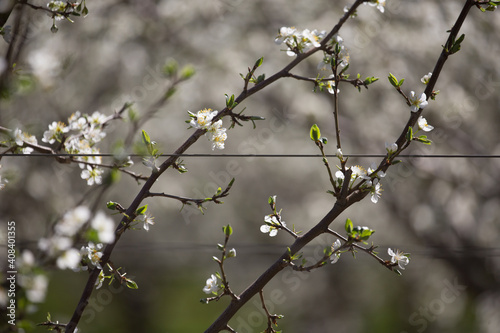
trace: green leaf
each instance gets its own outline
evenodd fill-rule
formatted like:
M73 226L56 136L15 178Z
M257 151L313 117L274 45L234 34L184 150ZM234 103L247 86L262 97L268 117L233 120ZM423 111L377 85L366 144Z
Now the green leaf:
M138 286L136 282L127 278L126 280L126 284L129 289L138 289Z
M188 64L181 69L181 73L180 75L183 80L186 80L190 78L195 75L196 71L193 65L189 64Z
M453 54L457 52L461 49L461 44L463 41L465 37L465 36L463 33L457 40L453 42L452 46L449 52L451 54Z
M365 229L361 231L360 236L362 240L366 240L376 231L369 229Z
M411 141L413 138L413 128L410 126L408 129L408 131L406 135L406 139L407 141Z
M106 203L107 208L111 210L116 210L118 205L118 203L110 201Z
M319 127L318 128L317 124L315 124L311 127L310 132L310 137L314 142L318 142L320 139L321 135Z
M146 213L148 205L147 204L141 207L136 210L136 215L144 215Z
M321 141L325 146L327 144L328 140L326 137L321 137Z
M146 145L150 145L151 143L150 137L149 136L147 132L143 130L142 131L142 135L143 141Z
M223 227L224 234L228 237L229 236L233 233L233 231L232 227L228 224L228 225Z
M178 65L177 61L173 59L168 59L162 69L164 74L168 77L172 77L173 76L177 73L178 69Z
M270 196L268 199L268 204L273 205L275 204L276 196Z
M345 225L345 229L348 234L351 234L353 231L353 224L351 220L352 219L347 218L346 221Z
M402 79L398 82L398 87L401 87L403 84L405 79L404 78Z
M398 88L398 81L396 77L391 73L390 72L388 78L390 83L396 88Z
M233 108L234 104L234 94L230 97L226 94L225 93L226 101L226 106L229 108Z
M379 78L375 77L369 77L365 78L365 79L363 83L364 85L368 85L373 83L379 80Z
M256 62L254 66L256 68L261 66L263 62L263 57L259 58Z
M415 140L422 143L429 145L433 144L431 143L433 142L429 139L428 139L426 135L422 135L413 139Z
M465 34L463 34L456 40L455 44L461 44L463 41L465 37Z

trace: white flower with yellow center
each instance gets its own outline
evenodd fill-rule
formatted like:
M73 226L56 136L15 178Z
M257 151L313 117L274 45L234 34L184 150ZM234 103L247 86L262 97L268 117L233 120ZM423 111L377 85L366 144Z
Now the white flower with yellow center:
M217 278L213 273L210 278L206 280L206 284L204 288L203 287L203 292L210 294L216 292L218 289Z
M428 104L425 93L421 93L418 97L414 91L411 91L409 100L410 102L410 109L412 112L416 112L420 109L424 109Z
M420 116L418 119L418 125L421 130L428 132L434 129L434 127L428 124L426 119L424 117Z
M388 248L388 253L391 257L391 263L397 263L400 269L404 270L405 269L404 266L408 265L409 261L408 255L397 249L395 253L391 248Z
M190 123L191 126L198 129L207 129L207 127L211 125L211 122L213 118L217 115L218 111L214 111L211 109L205 109L198 111L196 115L193 118Z

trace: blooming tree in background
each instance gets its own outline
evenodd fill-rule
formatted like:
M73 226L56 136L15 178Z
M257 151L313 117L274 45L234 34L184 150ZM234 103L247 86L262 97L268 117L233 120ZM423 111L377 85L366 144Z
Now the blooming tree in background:
M459 31L470 10L493 11L499 5L497 1L463 0L464 7L443 46L442 52L432 71L422 77L420 87L403 88L404 80L388 72L388 81L406 104L400 117L408 120L396 141L388 135L385 145L386 154L376 163L366 166L349 163L349 156L343 154L341 130L339 101L345 89L354 88L360 91L379 81L378 77L368 76L364 79L349 71L351 58L347 44L340 35L341 29L350 19L354 20L360 5L369 5L384 14L386 0L355 0L345 8L343 14L330 31L320 31L310 27L302 30L295 27L281 27L276 37L269 31L269 36L291 60L283 69L271 75L259 74L265 59L260 57L242 76L243 87L238 95L225 94L225 106L218 110L204 108L196 112L188 111L185 121L187 139L167 156L161 152L158 144L145 130L139 131L142 125L137 118L130 101L110 115L98 111L88 114L77 111L65 117L66 121L52 121L43 133L26 133L23 128L0 127L2 136L2 158L12 154L45 154L70 168L75 164L82 182L91 187L109 187L120 174L134 178L139 186L132 203L105 202L108 213L84 203L61 212L49 235L39 239L37 247L41 255L36 261L33 252L26 250L18 253L19 286L25 291L25 302L32 304L43 302L48 282L47 269L54 265L58 270L88 271L88 281L82 288L80 301L75 305L70 322L62 323L49 317L42 325L59 332L75 332L93 291L102 287L103 283L115 281L131 289L138 289L138 284L110 260L116 245L125 232L154 231L155 221L149 205L144 203L147 198L158 197L178 200L183 206L195 206L203 212L208 202L219 204L229 195L235 179L221 185L212 196L197 198L186 197L153 191L156 181L170 168L184 174L188 170L181 158L196 141L204 136L209 140L208 151L223 150L232 137L227 134L237 126L251 121L254 127L265 118L248 114L251 110L239 109L242 102L283 78L292 78L310 84L315 92L328 94L332 98L335 138L330 140L321 135L320 128L328 124L313 124L304 138L318 148L328 179L328 195L332 196L332 206L329 212L312 226L284 223L282 209L277 209L277 196L272 193L268 200L271 212L263 217L263 223L254 227L273 238L280 232L292 238L280 257L240 294L229 287L229 278L224 266L227 259L236 259L236 249L228 246L231 235L238 231L228 224L222 226L224 242L216 245L221 255L213 257L218 270L209 273L204 287L199 290L209 296L201 301L207 304L227 296L232 301L205 332L234 331L229 322L250 299L259 294L267 319L267 326L260 328L268 332L277 332L279 315L271 314L266 307L263 288L281 271L287 269L302 272L309 272L338 262L344 253L365 253L390 271L400 274L410 262L410 254L398 249L388 248L387 255L379 253L371 238L375 231L367 226L356 225L350 218L345 219L343 231L336 231L330 226L342 213L368 196L375 205L382 199L384 179L393 166L402 161L397 158L413 144L432 144L426 134L434 129L422 115L424 109L429 110L439 91L434 89L447 58L460 50L464 37ZM113 163L104 163L99 145L108 138L107 130L111 124L119 127L121 120L133 124L132 137L141 137L141 147L124 146L120 153L113 154ZM86 1L50 1L44 8L24 1L17 4L46 12L52 19L51 32L57 33L59 21L90 16ZM176 62L167 62L163 68L163 74L172 85L146 115L152 119L158 107L174 95L175 88L194 75L191 65L179 68ZM325 234L332 240L323 250L323 256L313 263L302 256L304 247ZM293 74L292 69L315 53L323 54L315 72L309 77ZM141 153L145 176L132 171L131 153ZM12 41L11 29L4 25L0 31L6 41ZM6 63L2 71L14 71L15 64ZM0 174L0 187L10 186ZM120 216L120 222L116 224L110 213ZM334 152L334 162L330 161L328 152ZM231 124L224 128L224 118Z

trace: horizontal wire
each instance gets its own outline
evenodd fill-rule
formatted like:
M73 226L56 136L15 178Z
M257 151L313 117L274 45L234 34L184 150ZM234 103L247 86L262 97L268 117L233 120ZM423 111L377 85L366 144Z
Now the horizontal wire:
M321 158L324 156L317 154L220 154L195 153L191 154L161 154L160 157L206 157L229 158L246 158L250 157L269 158ZM406 158L460 158L483 159L495 159L500 158L500 155L468 154L458 154L454 155L446 154L402 154L397 157ZM73 154L67 153L45 154L39 153L23 154L15 153L13 154L9 154L1 155L1 157L115 157L116 155L110 153L90 154ZM388 156L385 154L343 154L344 157L373 158L382 158ZM129 154L128 157L149 157L145 155L133 154ZM336 157L336 155L328 154L324 157Z
M450 247L450 248L435 246L422 247L413 245L406 244L398 246L394 244L390 245L384 244L379 244L375 252L382 253L386 253L386 248L397 248L402 249L414 256L442 258L454 257L458 255L467 257L472 256L495 257L500 257L500 247L484 247L480 246L472 247ZM197 252L202 251L204 252L219 251L215 245L210 243L167 241L152 241L145 244L121 244L116 247L121 251L153 251L158 253L174 251ZM280 244L260 243L256 244L246 243L234 245L239 251L260 254L281 253L288 245L284 243ZM324 244L309 244L304 246L303 250L311 250L330 245L325 242ZM25 240L20 242L22 246L28 248L36 245L39 241L31 240ZM7 247L4 245L0 245L0 248Z

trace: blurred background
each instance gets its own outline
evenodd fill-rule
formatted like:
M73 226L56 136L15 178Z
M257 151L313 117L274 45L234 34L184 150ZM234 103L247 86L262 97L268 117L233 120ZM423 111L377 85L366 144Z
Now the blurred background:
M466 36L461 51L449 58L435 88L441 92L423 113L435 130L429 133L432 146L413 144L406 153L429 156L403 159L382 181L384 191L377 205L366 199L344 212L330 227L342 233L345 218L376 230L372 238L382 257L388 260L387 247L411 253L411 262L399 277L363 253L342 255L338 263L305 274L285 269L264 290L269 312L285 315L278 327L286 332L326 331L355 332L497 332L500 325L500 189L499 158L438 158L431 155L500 155L500 64L499 12L483 13L473 8L462 29ZM0 126L21 129L41 139L49 123L66 120L73 112L113 114L128 100L142 116L163 96L169 84L160 70L168 59L176 59L181 67L192 63L197 75L177 87L177 92L133 134L133 142L140 144L140 128L147 131L163 153L171 153L193 133L184 122L189 114L204 108L222 109L225 105L224 94L239 94L244 86L241 77L262 55L265 61L256 74L270 76L292 61L273 41L282 25L330 31L351 1L175 0L87 1L88 17L56 22L60 31L51 34L52 19L43 11L17 6L4 26L13 26L20 18L24 39L14 55L16 71L7 70L3 60ZM234 186L222 205L207 204L205 214L170 199L147 199L156 223L148 233L141 229L124 233L110 259L140 285L137 291L109 285L95 291L80 324L80 332L203 332L228 304L228 299L202 305L204 281L219 268L211 258L220 254L215 245L223 242L222 225L232 224L234 231L227 246L236 248L237 257L227 261L226 270L233 291L240 293L283 253L293 240L283 231L273 238L259 232L265 215L272 213L266 199L274 194L286 224L304 232L317 223L333 206L328 177L320 158L248 157L184 157L188 173L167 170L152 190L176 195L199 198L209 196L235 178ZM381 80L360 92L348 85L340 86L340 120L343 154L385 154L385 142L395 142L408 118L408 107L387 80L388 72L405 79L403 91L421 93L425 88L419 78L431 72L464 1L415 0L409 1L387 0L384 14L371 6L361 6L357 14L340 31L350 55L350 75L377 76ZM51 236L53 226L69 208L84 204L106 211L105 202L116 201L127 207L139 191L140 184L126 174L102 194L100 187L87 187L77 165L63 165L48 157L2 157L1 176L9 181L0 194L1 238L6 243L6 221L17 221L17 250L30 249L39 260L38 239ZM224 154L320 154L309 138L309 128L316 122L329 140L326 153L336 153L331 94L313 91L311 83L284 78L245 101L235 109L267 120L229 130ZM22 317L36 323L44 322L49 311L53 320L68 322L84 288L87 272L60 271L49 266L47 289L38 302L22 311ZM261 332L267 325L257 296L229 322L237 332ZM108 129L106 138L99 146L101 152L110 152L132 132L130 121L114 121ZM313 263L336 238L323 236L304 249L303 256ZM321 54L314 55L294 69L292 73L316 78ZM187 153L212 154L211 143L203 136ZM349 165L370 166L378 158L349 158ZM150 171L135 157L133 171L147 175ZM0 55L5 59L10 44L0 39ZM48 1L29 1L44 7ZM33 327L32 332L43 332L43 327ZM133 143L126 150L133 153Z

